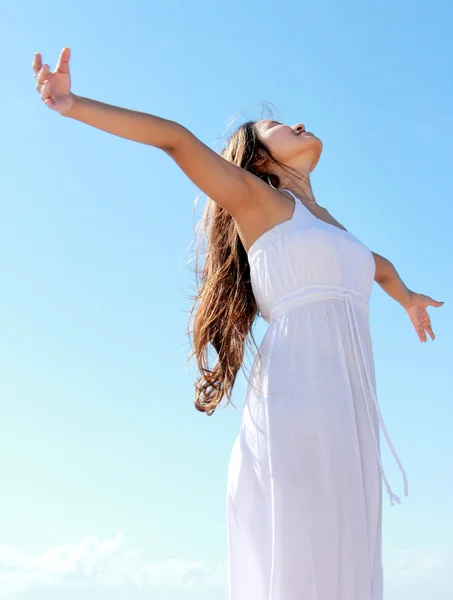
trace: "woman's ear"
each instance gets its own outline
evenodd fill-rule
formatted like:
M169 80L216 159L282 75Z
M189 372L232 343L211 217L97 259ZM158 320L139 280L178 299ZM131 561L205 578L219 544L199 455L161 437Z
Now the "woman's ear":
M266 162L267 159L262 153L258 152L255 158L255 165L258 166L263 166Z

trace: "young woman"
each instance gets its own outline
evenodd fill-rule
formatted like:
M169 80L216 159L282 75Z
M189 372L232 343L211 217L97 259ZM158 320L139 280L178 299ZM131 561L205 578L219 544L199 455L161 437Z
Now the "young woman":
M209 198L204 217L208 242L206 259L200 272L201 284L194 309L193 340L200 376L196 384L195 408L211 415L224 397L228 401L258 312L270 323L253 365L245 401L240 432L233 448L228 477L228 538L231 600L383 600L383 580L381 558L382 478L392 503L401 501L392 491L380 462L380 425L402 472L406 496L408 492L406 476L388 436L376 398L375 374L369 324L369 298L374 280L405 309L422 343L434 336L426 307L444 304L406 288L390 261L372 252L315 201L309 178L319 159L323 143L301 124L290 126L270 120L244 123L232 134L220 157L180 124L151 115L119 108L72 94L69 73L70 49L64 48L53 73L36 53L33 64L39 95L50 109L112 134L163 149ZM214 366L208 363L208 350L212 345L218 355Z

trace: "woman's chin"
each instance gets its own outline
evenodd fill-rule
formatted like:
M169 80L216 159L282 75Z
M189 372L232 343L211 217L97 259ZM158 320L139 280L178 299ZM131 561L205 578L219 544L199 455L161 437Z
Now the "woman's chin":
M317 165L321 157L323 146L322 142L317 137L318 142L319 142L317 150L317 152L313 154L313 159L311 165L310 171L313 171Z

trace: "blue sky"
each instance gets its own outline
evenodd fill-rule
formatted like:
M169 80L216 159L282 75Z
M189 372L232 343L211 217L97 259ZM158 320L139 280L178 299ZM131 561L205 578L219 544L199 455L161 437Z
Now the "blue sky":
M278 119L290 124L302 122L323 139L325 151L312 180L318 201L363 242L392 261L409 287L446 303L430 312L437 341L420 344L404 311L375 284L370 306L379 400L391 436L408 475L410 496L392 508L384 496L384 566L388 600L451 599L453 481L452 402L452 197L451 162L453 154L452 9L448 2L382 2L375 6L357 2L181 2L44 2L3 4L0 31L4 89L1 99L3 152L0 233L2 292L0 296L1 359L0 482L0 600L111 600L136 599L221 600L227 598L225 508L226 476L231 447L239 429L240 413L229 406L209 418L193 409L194 364L183 370L190 349L185 334L193 280L191 270L195 187L168 157L157 150L128 142L60 117L39 102L29 64L36 50L53 66L62 46L71 46L74 93L177 120L217 150L232 115L260 118L259 102L272 102ZM400 474L384 444L383 460L395 493L402 495ZM245 386L241 376L233 397L240 408ZM266 325L260 322L255 332L259 341Z

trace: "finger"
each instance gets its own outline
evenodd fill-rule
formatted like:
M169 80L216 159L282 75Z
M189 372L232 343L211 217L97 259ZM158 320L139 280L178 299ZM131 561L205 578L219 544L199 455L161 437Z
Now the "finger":
M51 98L52 87L50 82L51 81L47 80L42 84L41 91L41 99L45 101Z
M33 59L32 63L32 67L35 73L36 76L42 66L42 58L40 53L36 52Z
M58 71L64 73L68 73L69 71L70 49L66 47L65 46L60 53L57 64L56 69Z
M430 306L439 307L443 305L444 303L445 302L440 302L436 301L431 298L429 298L429 304Z
M36 88L37 88L39 92L43 83L43 82L49 78L49 69L48 65L43 65L42 67L36 76Z
M416 331L421 342L426 342L427 340L426 334L424 329L424 325L423 323L419 323L416 327Z
M55 101L51 98L44 100L45 104L50 107L50 108L55 109Z
M431 321L429 315L426 313L423 318L422 323L423 328L430 336L433 341L434 339L434 335L432 329Z
M431 327L431 321L429 316L427 315L426 315L422 322L424 326L425 329Z

